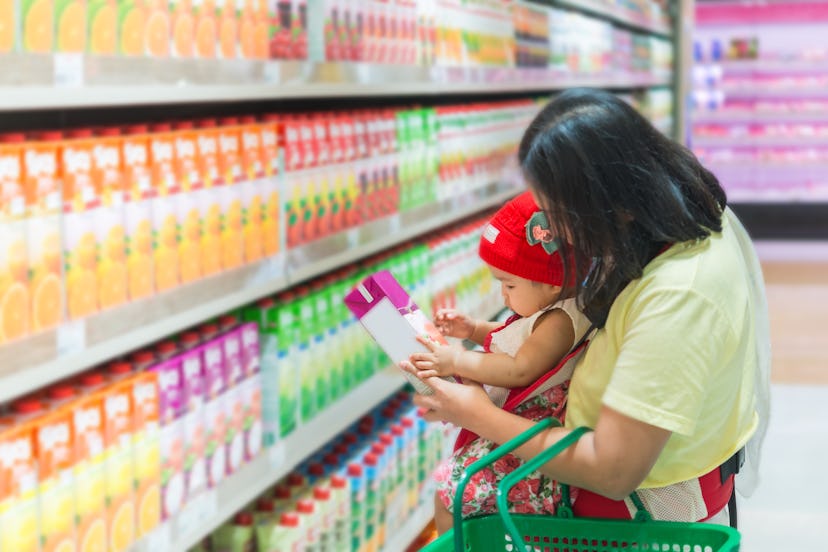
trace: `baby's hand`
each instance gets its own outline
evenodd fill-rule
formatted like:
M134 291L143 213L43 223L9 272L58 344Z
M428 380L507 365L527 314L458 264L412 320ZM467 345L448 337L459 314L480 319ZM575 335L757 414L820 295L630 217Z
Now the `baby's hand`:
M471 338L474 332L477 322L473 319L452 309L441 309L436 313L434 322L439 331L446 336L467 339Z
M410 362L418 370L417 374L419 378L424 379L432 377L447 377L457 375L456 368L457 360L461 352L452 347L438 344L426 336L418 336L418 341L428 347L430 352L424 353L415 353L410 356Z

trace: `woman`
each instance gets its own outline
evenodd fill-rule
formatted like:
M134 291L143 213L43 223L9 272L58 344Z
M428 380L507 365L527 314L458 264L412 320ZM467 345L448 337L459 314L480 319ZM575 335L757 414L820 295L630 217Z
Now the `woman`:
M574 510L578 516L627 518L635 511L627 497L635 490L656 519L727 522L727 505L733 491L732 467L738 452L748 445L749 460L755 462L766 424L769 356L766 306L760 272L748 237L726 204L726 196L715 177L685 148L667 139L631 107L607 91L573 90L560 94L539 113L524 134L518 156L526 179L555 232L572 249L578 306L597 328L584 355L578 360L570 386L565 428L548 429L516 451L520 458L530 459L579 425L595 429L542 468L544 475L579 488ZM453 384L431 377L433 395L416 397L416 404L427 409L426 420L450 422L501 444L535 423L495 407L480 386ZM450 526L450 518L437 519L440 531ZM403 368L417 373L407 362Z

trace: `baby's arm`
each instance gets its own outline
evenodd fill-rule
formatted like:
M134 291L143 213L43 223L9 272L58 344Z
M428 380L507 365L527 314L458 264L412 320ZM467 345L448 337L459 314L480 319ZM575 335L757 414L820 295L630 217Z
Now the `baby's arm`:
M567 314L561 310L553 310L543 316L535 325L535 329L520 348L514 358L502 353L483 353L472 351L460 351L452 348L424 342L432 352L413 354L410 360L419 371L420 378L454 375L490 385L511 388L529 385L557 364L571 348L574 341L574 331L571 320Z

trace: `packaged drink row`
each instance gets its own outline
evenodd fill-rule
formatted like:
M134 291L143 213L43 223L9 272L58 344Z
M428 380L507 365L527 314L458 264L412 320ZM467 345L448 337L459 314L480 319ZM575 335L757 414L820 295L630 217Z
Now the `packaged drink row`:
M267 491L189 552L240 552L244 551L273 552L288 550L356 552L381 550L411 516L431 498L433 491L431 472L449 451L453 430L448 426L426 423L411 404L411 390L401 392L376 408L323 448L292 473Z

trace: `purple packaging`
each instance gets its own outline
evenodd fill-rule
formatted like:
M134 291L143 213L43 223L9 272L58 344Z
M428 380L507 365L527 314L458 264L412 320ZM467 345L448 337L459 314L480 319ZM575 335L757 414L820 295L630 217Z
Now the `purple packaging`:
M151 366L148 370L157 373L157 380L159 391L159 420L162 427L174 422L183 414L185 406L183 383L181 375L181 361L178 356Z
M222 335L224 359L224 375L227 386L223 396L225 417L227 422L225 438L226 474L229 475L240 469L244 462L244 399L242 383L245 379L242 363L242 335L239 327L226 332Z
M202 362L203 385L204 395L205 445L204 453L207 476L207 486L211 488L217 485L224 477L226 473L226 463L225 440L227 429L224 394L226 387L224 372L223 338L214 338L200 347Z
M207 467L205 455L206 443L203 355L201 347L180 355L185 402L186 408L183 416L184 442L184 477L188 500L191 500L207 487Z
M239 384L245 377L245 373L243 369L242 335L241 328L237 328L223 333L221 337L223 345L222 349L224 354L224 376L228 388Z
M160 440L161 468L161 487L162 519L166 520L175 515L186 501L186 486L183 472L184 464L184 438L185 434L182 417L185 404L183 382L180 357L174 357L150 367L149 371L156 372L159 392L159 417L161 421Z
M226 389L226 382L224 374L224 364L223 339L219 337L211 340L202 345L200 349L202 356L203 381L205 400L215 399L221 395Z
M242 350L242 359L243 371L246 377L259 373L260 367L259 326L254 322L243 324L240 329Z

